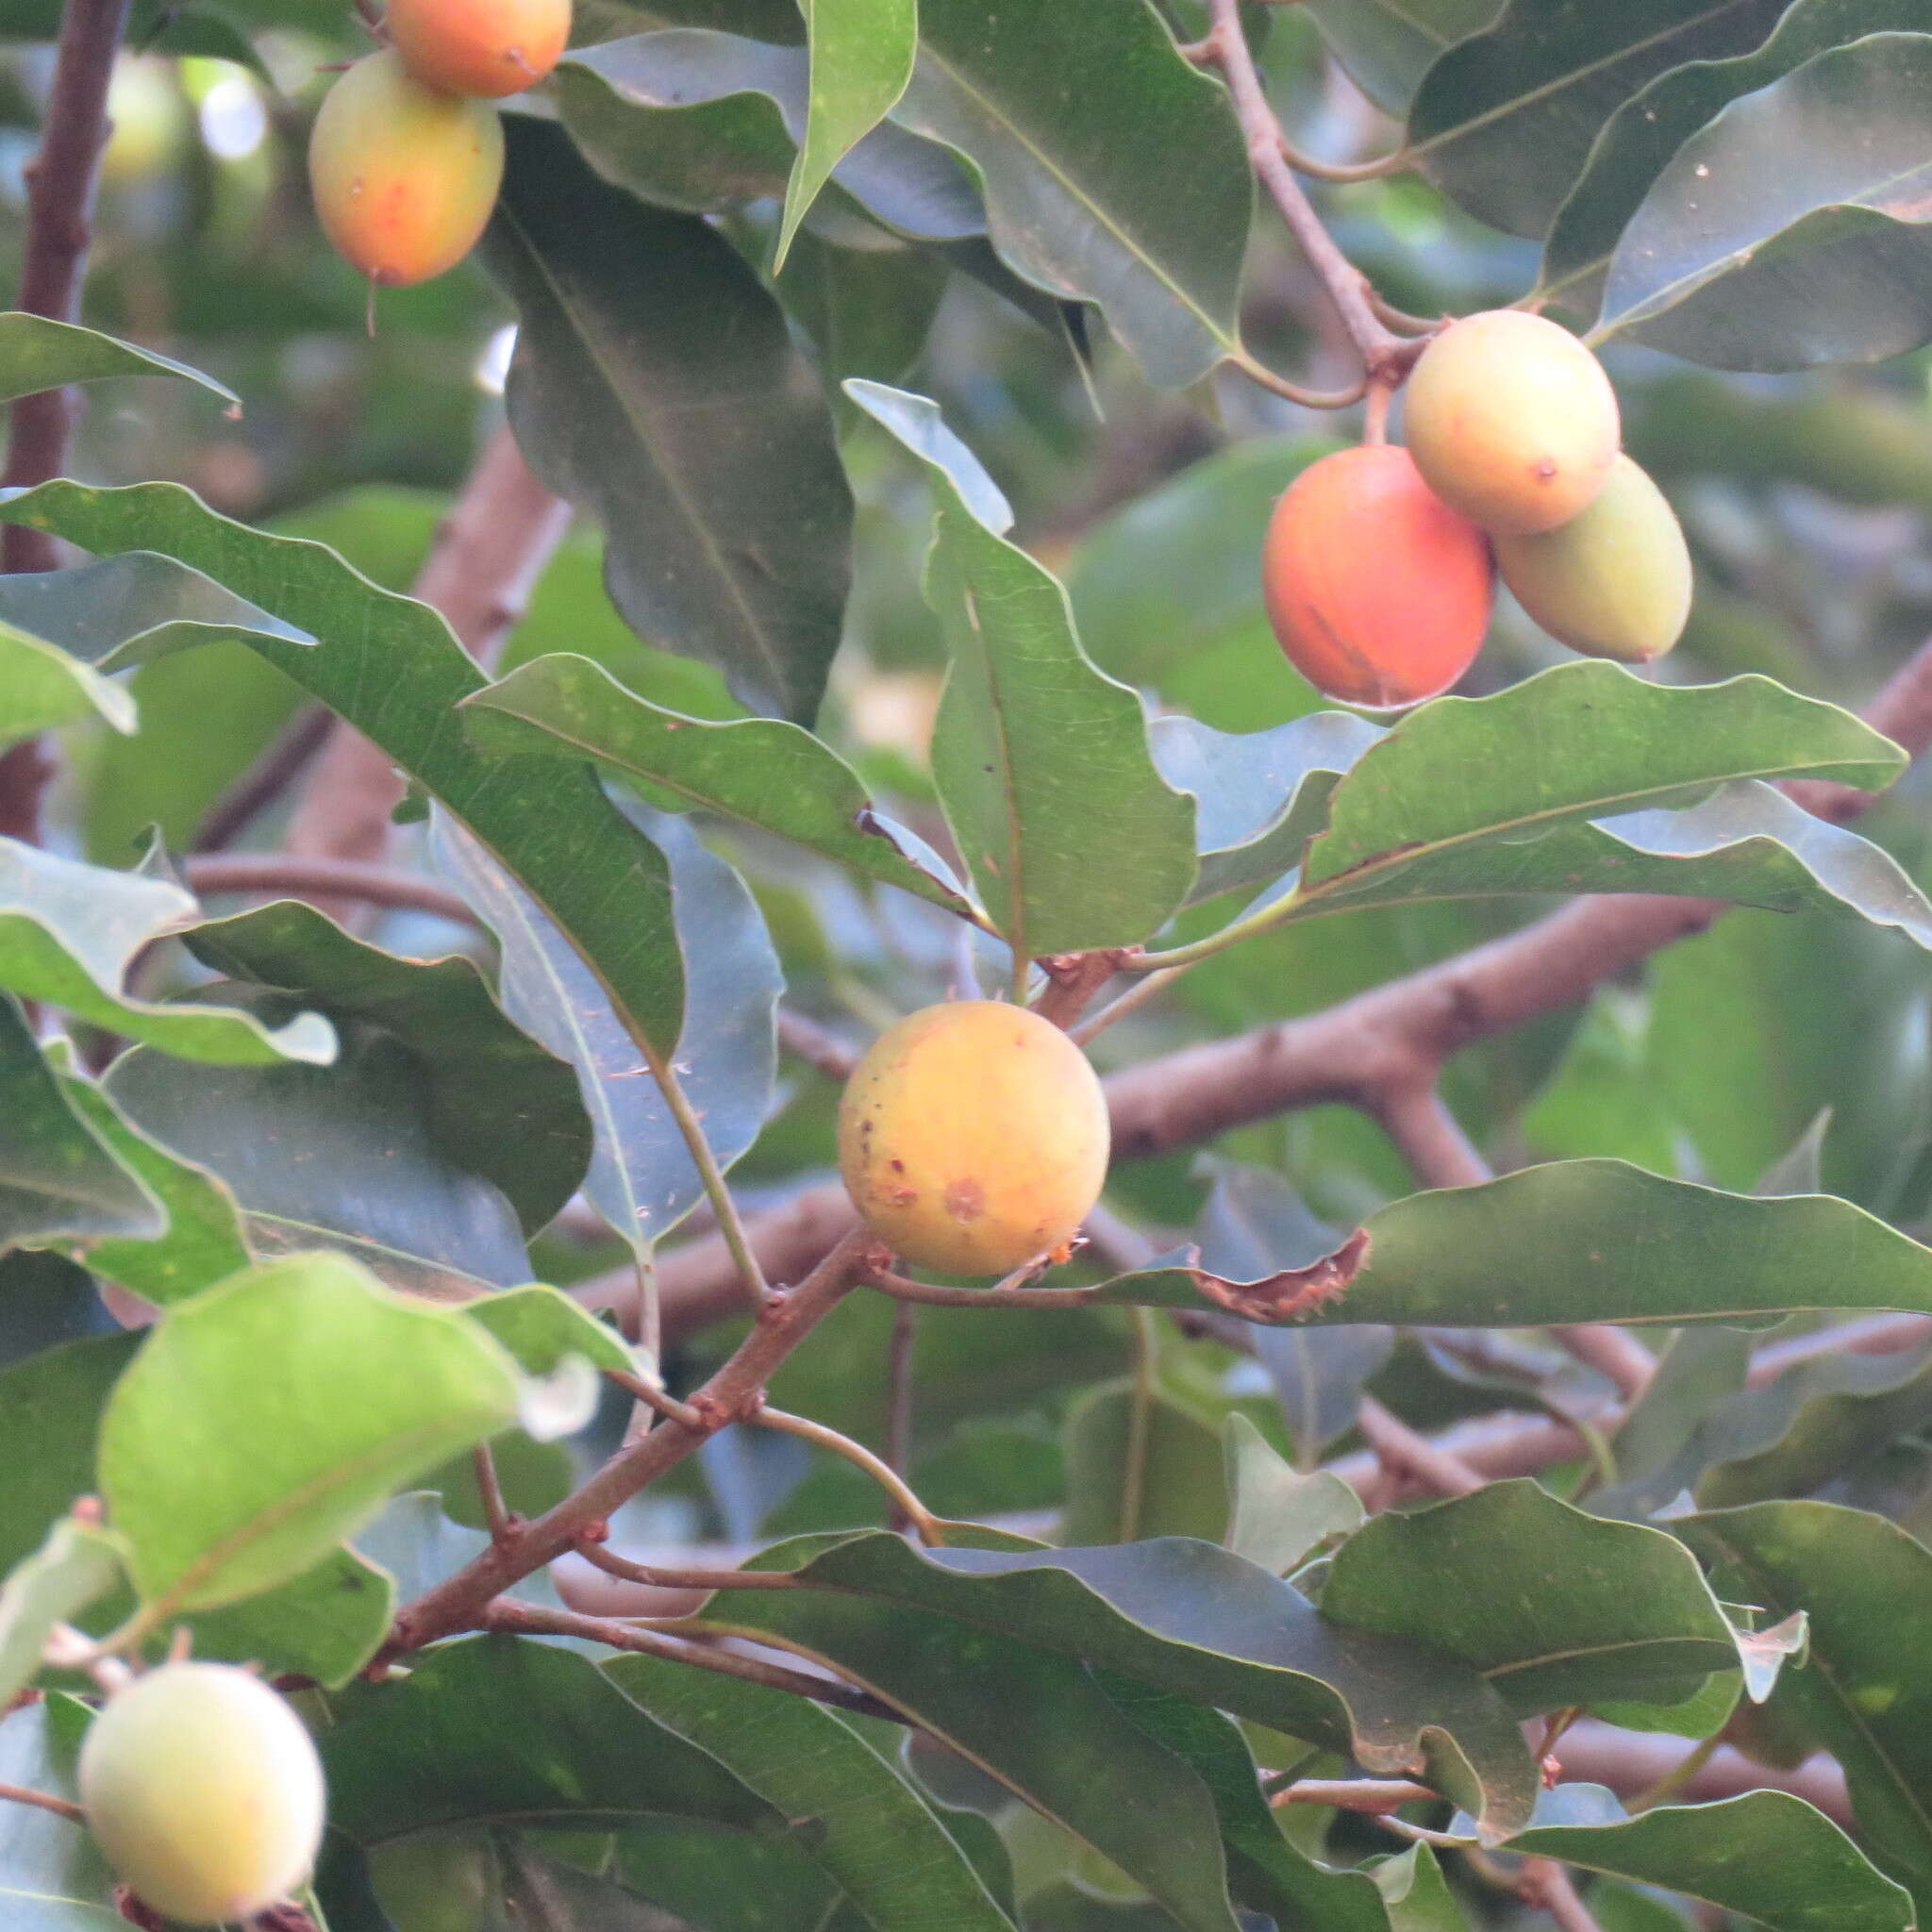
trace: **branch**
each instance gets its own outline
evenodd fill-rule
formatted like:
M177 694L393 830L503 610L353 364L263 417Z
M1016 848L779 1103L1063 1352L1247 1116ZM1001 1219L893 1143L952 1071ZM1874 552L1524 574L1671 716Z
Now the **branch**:
M1561 1932L1603 1932L1600 1924L1580 1898L1565 1866L1551 1858L1533 1857L1525 1859L1518 1874L1518 1892L1525 1904L1543 1909Z
M79 1806L52 1794L7 1783L0 1783L0 1802L10 1802L42 1809L76 1824L85 1824L85 1815Z
M479 923L471 908L454 891L418 875L355 861L282 854L196 854L182 861L183 877L199 897L233 894L291 898L319 902L334 898L352 899L372 906L431 913L456 924L473 926Z
M262 754L209 807L193 837L194 853L216 853L226 847L299 779L330 737L335 719L325 707L314 702L304 706Z

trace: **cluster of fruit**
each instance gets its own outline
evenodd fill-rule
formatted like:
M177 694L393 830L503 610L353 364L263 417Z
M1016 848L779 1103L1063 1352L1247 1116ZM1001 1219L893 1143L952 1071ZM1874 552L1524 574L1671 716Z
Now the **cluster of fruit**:
M349 67L328 94L314 124L308 158L315 203L323 227L341 256L375 286L408 286L444 273L471 252L488 222L503 178L505 139L492 101L538 83L551 72L568 43L572 0L390 0L382 25L388 45Z
M1529 615L1557 640L1583 654L1640 664L1666 653L1681 635L1691 602L1691 564L1678 522L1654 481L1621 450L1617 398L1596 357L1557 325L1522 310L1496 310L1459 320L1430 341L1406 387L1405 448L1375 443L1334 454L1310 466L1279 500L1265 541L1262 579L1271 622L1290 660L1325 695L1363 708L1408 707L1449 689L1473 663L1488 629L1497 571Z

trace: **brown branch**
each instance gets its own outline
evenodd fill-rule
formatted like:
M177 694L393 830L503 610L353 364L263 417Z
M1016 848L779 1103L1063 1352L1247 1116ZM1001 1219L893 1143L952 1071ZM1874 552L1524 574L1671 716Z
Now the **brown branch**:
M780 1008L777 1017L777 1036L781 1050L841 1084L849 1077L859 1058L858 1052L817 1023L790 1009Z
M587 1539L576 1544L575 1554L600 1572L618 1580L655 1590L711 1592L720 1590L791 1590L801 1587L793 1572L765 1572L678 1566L667 1567L633 1562Z
M10 1802L42 1809L76 1824L85 1824L85 1814L78 1805L52 1794L7 1783L0 1783L0 1802Z
M477 1444L473 1453L473 1467L485 1519L493 1543L506 1549L514 1542L518 1527L516 1520L507 1506L493 1455L488 1442Z
M479 664L491 661L526 606L536 581L568 528L570 510L536 481L507 426L487 445L419 574L412 593L438 609ZM286 846L295 857L381 864L394 833L391 814L406 790L387 753L338 720L314 763L290 824ZM338 899L323 907L344 924L352 924L360 908Z
M327 741L334 725L333 714L318 702L304 706L273 742L209 807L194 835L192 850L199 854L221 852L299 779Z
M1533 1857L1525 1859L1518 1874L1517 1890L1525 1904L1543 1909L1561 1932L1603 1932L1600 1924L1580 1898L1565 1866L1548 1857Z
M429 879L373 864L288 854L196 854L182 861L183 877L199 897L231 894L300 899L321 904L336 900L354 900L365 905L431 913L457 924L476 925L476 915L458 894Z
M1073 1309L1090 1305L1098 1290L1091 1286L1045 1289L1005 1283L985 1289L931 1285L916 1281L880 1266L867 1271L864 1283L908 1305L999 1311L1026 1310L1038 1311Z
M1414 1478L1442 1496L1467 1495L1484 1487L1487 1478L1453 1451L1421 1436L1373 1396L1362 1396L1357 1421L1378 1463L1390 1471Z

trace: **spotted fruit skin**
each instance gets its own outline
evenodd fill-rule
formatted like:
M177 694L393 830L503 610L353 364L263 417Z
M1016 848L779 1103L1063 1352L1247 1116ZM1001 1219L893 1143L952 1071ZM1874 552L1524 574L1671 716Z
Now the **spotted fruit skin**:
M1578 653L1627 663L1647 663L1671 650L1684 631L1692 600L1692 566L1681 527L1662 491L1636 462L1624 455L1590 508L1557 529L1538 535L1497 539L1496 551L1502 577L1531 617L1551 635Z
M1492 607L1493 571L1488 540L1473 523L1450 509L1425 485L1407 453L1396 446L1367 446L1333 453L1304 471L1277 503L1263 543L1263 596L1275 634L1291 662L1324 695L1375 710L1409 706L1445 691L1471 666L1483 641Z
M1609 380L1592 352L1556 324L1523 311L1498 309L1459 320L1430 343L1415 366L1405 391L1404 437L1425 481L1447 504L1492 534L1531 534L1557 527L1586 508L1606 482L1620 447L1620 411Z
M1024 1008L990 1001L962 1001L927 1008L890 1026L864 1055L847 1084L839 1120L841 1167L852 1201L868 1228L908 1262L955 1274L1002 1274L1071 1241L1099 1197L1109 1158L1109 1124L1100 1083L1084 1055L1063 1031Z
M551 73L567 44L572 20L572 0L389 0L384 20L391 41L416 77L428 86L452 94L500 98L535 85Z
M498 113L486 102L460 99L435 92L414 78L392 50L368 56L344 74L321 105L308 151L317 214L331 242L350 264L378 286L409 286L441 274L461 261L479 239L494 205L504 172L504 139Z
M114 1695L88 1731L78 1761L79 1792L89 1827L112 1868L142 1901L166 1916L195 1926L246 1919L288 1894L307 1879L321 1841L326 1806L323 1772L309 1735L282 1698L249 1674L222 1664L173 1663L155 1669Z

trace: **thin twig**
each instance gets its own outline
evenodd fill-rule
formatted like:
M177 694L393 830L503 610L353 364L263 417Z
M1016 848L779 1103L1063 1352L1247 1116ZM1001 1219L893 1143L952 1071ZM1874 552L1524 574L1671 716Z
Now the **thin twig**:
M485 1518L493 1544L506 1549L513 1543L517 1531L516 1520L507 1507L492 1452L489 1442L476 1444L473 1452L473 1465Z
M1578 1895L1566 1867L1553 1859L1533 1856L1525 1859L1518 1874L1517 1890L1525 1903L1545 1910L1561 1932L1603 1932L1599 1923Z
M222 852L300 778L328 739L336 721L325 706L313 703L304 706L258 757L208 808L193 837L192 851L202 854Z
M1441 1803L1440 1794L1421 1784L1400 1780L1343 1780L1300 1779L1271 1795L1270 1804L1279 1808L1300 1803L1347 1810L1368 1815L1385 1815L1414 1802Z
M817 1023L791 1009L781 1008L777 1016L777 1033L780 1049L833 1080L842 1083L851 1074L858 1059L858 1052Z
M182 859L181 870L188 884L201 898L227 894L324 901L341 897L382 908L429 913L456 924L475 927L476 914L459 895L432 880L412 874L353 861L286 854L196 854Z
M1132 1310L1136 1360L1129 1397L1128 1423L1124 1452L1121 1498L1116 1541L1129 1543L1139 1539L1143 1522L1158 1352L1158 1333L1151 1309L1136 1307Z
M1396 1473L1417 1479L1444 1497L1468 1494L1485 1487L1486 1478L1463 1458L1419 1435L1373 1396L1362 1397L1357 1414L1358 1427L1379 1461Z
M1284 159L1298 173L1333 184L1351 184L1380 178L1413 165L1410 154L1405 145L1384 156L1355 163L1334 163L1322 160L1300 150L1284 131L1279 136L1279 146Z
M641 1564L620 1556L588 1538L576 1544L575 1554L603 1573L623 1581L635 1583L653 1589L712 1591L722 1590L790 1590L801 1587L794 1573L716 1569Z
M85 1824L85 1814L78 1805L52 1794L7 1783L0 1783L0 1802L9 1802L37 1807L76 1824Z
M867 1271L865 1284L906 1303L947 1307L998 1310L1021 1308L1039 1311L1080 1307L1090 1304L1099 1290L1091 1286L1058 1289L1045 1289L1013 1284L1012 1279L988 1289L941 1286L915 1281L882 1266ZM1024 1278L1035 1271L1020 1271Z
M938 1518L927 1508L900 1474L866 1446L816 1421L760 1405L746 1419L751 1423L802 1439L837 1454L870 1476L890 1497L895 1508L908 1521L922 1542L931 1547L944 1543L943 1529Z
M917 1330L917 1306L903 1301L895 1307L887 1359L887 1417L885 1462L902 1479L908 1475L910 1464L916 1392L915 1371ZM910 1520L895 1499L890 1526L900 1533L909 1526Z

